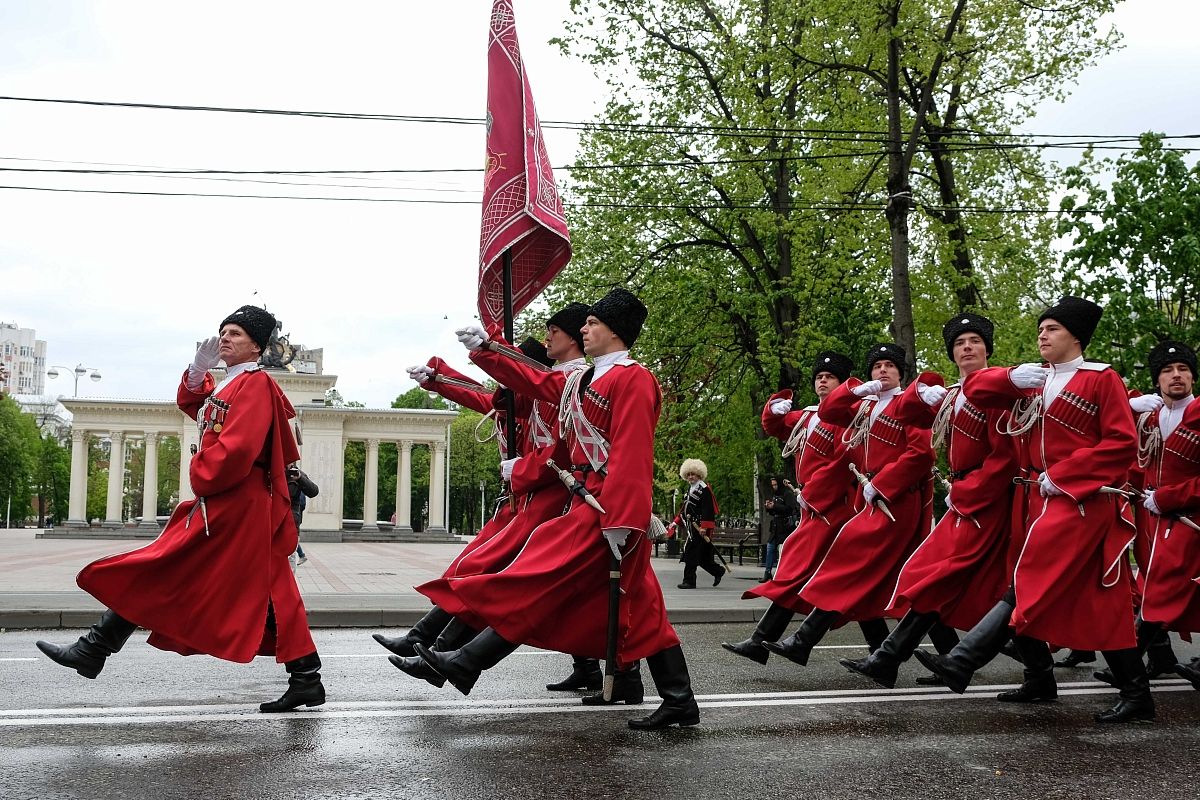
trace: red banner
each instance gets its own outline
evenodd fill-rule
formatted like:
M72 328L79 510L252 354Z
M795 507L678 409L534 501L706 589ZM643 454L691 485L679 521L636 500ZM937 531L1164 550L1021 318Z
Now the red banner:
M511 0L494 0L489 29L486 155L480 240L480 261L478 307L483 326L494 331L503 321L502 257L505 250L512 249L512 286L514 315L530 303L567 264L571 256L569 233L520 52Z

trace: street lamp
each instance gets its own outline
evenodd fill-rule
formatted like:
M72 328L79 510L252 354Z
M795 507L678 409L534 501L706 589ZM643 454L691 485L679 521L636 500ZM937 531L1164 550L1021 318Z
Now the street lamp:
M97 382L101 380L101 375L98 369L90 367L85 367L81 364L77 364L73 369L62 365L51 365L46 374L52 380L57 378L60 374L58 370L71 370L74 375L74 386L73 397L77 397L78 391L78 383L81 377L90 372L90 377L93 382Z

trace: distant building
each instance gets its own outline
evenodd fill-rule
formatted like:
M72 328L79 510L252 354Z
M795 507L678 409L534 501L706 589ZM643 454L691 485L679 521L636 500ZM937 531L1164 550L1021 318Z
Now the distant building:
M45 391L46 355L46 341L36 339L36 330L18 327L15 323L0 322L0 391L9 394L42 395Z
M32 416L43 436L50 436L64 443L69 437L72 415L58 399L51 395L13 394L12 398L23 412Z

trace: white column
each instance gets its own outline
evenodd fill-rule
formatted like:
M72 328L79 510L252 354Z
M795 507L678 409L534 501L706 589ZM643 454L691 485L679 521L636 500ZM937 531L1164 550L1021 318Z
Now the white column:
M192 457L192 446L198 446L199 440L199 432L197 426L191 419L184 416L184 420L180 433L180 464L179 487L179 501L192 500L195 496L190 484L190 464Z
M445 480L446 460L446 442L435 442L431 444L432 454L430 469L429 509L429 518L428 531L446 531L446 484Z
M68 519L64 525L74 527L87 527L89 522L86 511L89 444L89 431L74 428L71 433L72 443Z
M411 530L411 475L412 459L411 455L413 444L412 440L403 440L399 442L398 453L396 513L396 520L395 529Z
M371 438L367 442L364 483L363 530L378 530L378 460L380 439Z
M158 494L158 438L156 432L145 432L144 437L144 459L143 498L142 521L138 527L158 529L157 516Z
M120 431L115 431L110 433L110 446L108 485L105 519L103 523L103 527L123 527L122 510L123 486L125 464L124 433Z

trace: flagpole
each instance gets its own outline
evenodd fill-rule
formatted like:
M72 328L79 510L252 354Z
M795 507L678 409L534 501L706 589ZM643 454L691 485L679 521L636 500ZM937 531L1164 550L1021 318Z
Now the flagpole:
M513 259L511 247L504 250L502 256L502 290L504 334L506 341L515 346L514 317L512 283L512 273ZM507 450L508 458L517 458L517 426L514 391L506 388L505 393ZM510 503L514 502L510 492Z

